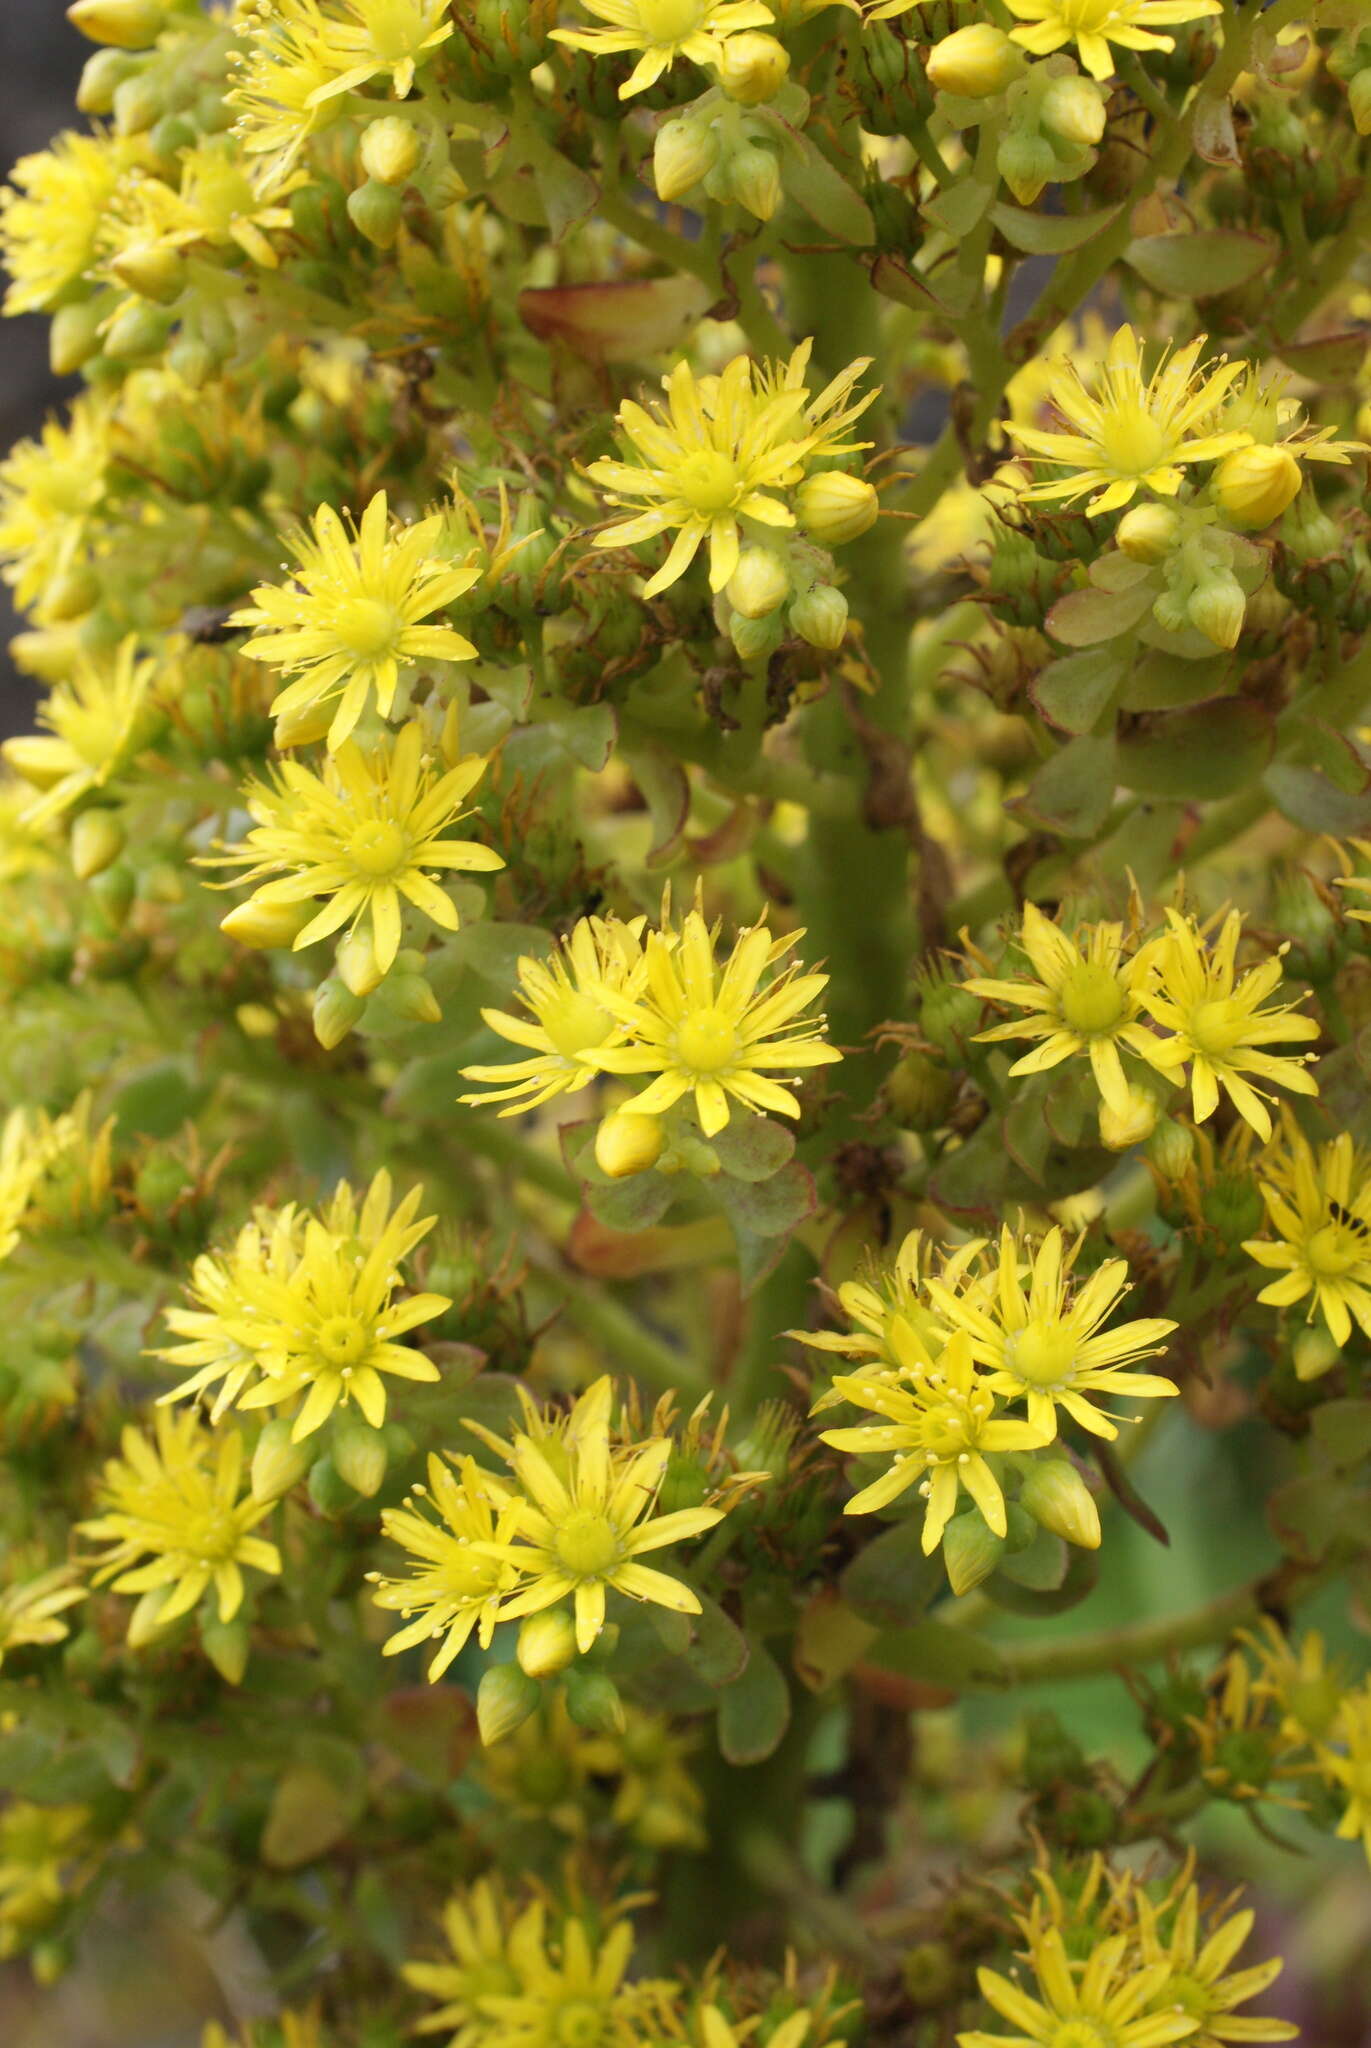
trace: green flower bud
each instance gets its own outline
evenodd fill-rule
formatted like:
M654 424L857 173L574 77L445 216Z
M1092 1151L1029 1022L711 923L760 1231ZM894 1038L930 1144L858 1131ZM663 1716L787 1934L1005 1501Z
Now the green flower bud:
M336 971L346 987L354 997L365 998L379 987L386 974L377 957L372 927L368 924L346 932L337 945L335 953Z
M945 1941L925 1941L916 1944L905 1955L901 1971L905 1992L914 2008L923 2011L934 2010L949 2003L959 1988L959 1973L955 1954Z
M336 1519L356 1503L356 1493L340 1475L330 1452L315 1459L309 1470L308 1489L310 1500L320 1513L331 1519Z
M1236 525L1253 531L1269 525L1287 509L1301 489L1302 473L1298 460L1284 448L1258 444L1232 451L1219 462L1210 484L1213 498L1228 519Z
M1331 1333L1322 1324L1301 1329L1292 1346L1292 1360L1297 1378L1306 1383L1321 1377L1341 1362L1342 1353Z
M1173 508L1155 502L1133 506L1123 516L1115 532L1116 546L1130 559L1149 564L1159 563L1173 551L1180 536L1181 524L1179 516Z
M1105 132L1107 90L1084 76L1067 76L1053 80L1040 102L1040 117L1044 126L1054 134L1071 143L1082 146L1092 146L1100 142Z
M1300 563L1322 562L1340 552L1342 539L1338 526L1323 509L1314 492L1302 492L1292 500L1282 519L1280 538L1283 547Z
M384 1481L388 1460L383 1433L370 1425L350 1408L335 1417L330 1442L331 1455L338 1474L355 1492L368 1499L374 1496Z
M370 180L385 186L403 186L410 178L423 156L423 142L415 124L398 116L385 116L371 121L362 134L359 152L361 165Z
M1187 615L1190 623L1217 647L1229 650L1236 645L1241 634L1246 605L1246 596L1235 576L1229 571L1220 570L1215 572L1195 589L1188 600Z
M112 112L115 132L125 139L148 133L167 110L163 87L157 78L140 69L117 86L113 96Z
M1075 1466L1066 1457L1035 1458L1019 1489L1019 1504L1039 1525L1079 1548L1096 1549L1101 1543L1101 1525L1095 1500Z
M94 809L81 813L72 824L69 845L72 868L78 879L88 880L99 874L117 859L124 848L126 836L123 824L110 810Z
M308 902L297 905L264 904L254 898L226 913L220 924L221 931L241 945L256 950L270 950L290 947L316 907Z
M1001 176L1020 205L1029 206L1059 173L1058 160L1050 142L1040 134L1011 131L1002 138L997 149L997 166Z
M493 1746L525 1722L538 1708L542 1696L541 1685L515 1664L504 1664L488 1668L480 1682L477 1697L477 1719L482 1742L487 1747Z
M50 622L64 623L83 617L90 612L101 596L101 587L98 579L85 563L76 563L46 583L43 593L43 615Z
M574 1661L577 1655L575 1624L569 1613L560 1609L529 1616L524 1619L519 1630L516 1655L520 1669L530 1678L541 1680L558 1675Z
M435 994L422 973L391 970L376 993L376 1004L380 1006L385 1019L395 1026L417 1023L432 1024L442 1021L442 1010ZM368 1011L368 1026L374 1026L373 1013Z
M779 614L775 613L761 619L748 619L738 612L730 611L728 622L729 636L740 658L746 661L757 660L769 656L779 645L784 632Z
M104 353L116 363L132 363L156 355L165 345L173 323L170 315L145 302L129 304L117 314L104 334Z
M368 242L381 249L392 248L398 237L403 214L403 202L400 192L393 186L371 179L349 194L346 203L347 213L356 229Z
M200 130L180 112L163 116L150 131L148 139L153 152L168 170L173 168L176 157L183 151L194 146L200 140Z
M870 529L878 517L879 501L875 488L866 480L841 471L830 471L807 477L795 493L796 509L802 526L814 539L827 546L838 546L855 539Z
M626 1724L624 1708L616 1685L606 1673L591 1670L572 1669L567 1672L565 1684L566 1705L572 1720L580 1727L596 1733L621 1734Z
M1147 1140L1145 1149L1147 1158L1163 1179L1173 1183L1181 1180L1190 1168L1194 1157L1195 1143L1192 1131L1174 1118L1166 1117L1158 1122Z
M653 154L653 171L658 196L665 204L683 198L714 169L720 154L720 139L713 124L687 115L665 122L656 135Z
M111 259L110 268L119 281L143 298L161 304L168 304L178 298L185 286L187 276L185 262L178 250L166 244L134 242Z
M253 1499L260 1502L277 1500L302 1480L315 1460L315 1450L309 1442L297 1444L291 1441L292 1423L288 1418L272 1417L263 1427L254 1450L250 1470L250 1489Z
M978 1510L972 1508L954 1517L947 1525L942 1542L943 1557L951 1590L959 1597L975 1588L993 1572L1005 1547L1004 1541L990 1530Z
M660 1118L628 1109L615 1112L604 1119L598 1127L594 1148L595 1160L601 1171L613 1179L629 1177L654 1167L665 1148L665 1135Z
M82 70L75 97L78 110L90 116L103 116L112 112L115 90L138 69L138 60L124 51L110 46L96 51L87 59Z
M782 187L778 160L772 151L753 144L745 144L732 153L726 161L730 195L759 221L769 221L781 203Z
M949 34L935 44L927 59L927 76L936 89L967 99L983 99L999 95L1027 66L1023 53L1000 28L980 21Z
M1205 1221L1228 1247L1235 1248L1258 1231L1264 1217L1264 1207L1259 1189L1251 1174L1222 1173L1204 1193L1201 1204L1201 1212Z
M313 1021L316 1038L325 1049L334 1049L354 1029L364 1010L364 999L356 997L338 977L330 975L316 990L313 1006Z
M842 644L845 636L848 616L848 604L841 592L832 586L819 584L814 586L790 604L788 616L792 629L809 644L826 651L836 651Z
M1063 1803L1056 1817L1056 1832L1063 1842L1080 1849L1103 1848L1115 1840L1118 1826L1118 1816L1112 1803L1101 1792L1083 1788L1070 1794Z
M166 9L160 0L75 0L67 9L67 17L77 29L91 41L123 50L136 51L148 48L154 43L166 23Z
M1101 1142L1110 1151L1122 1152L1144 1142L1155 1128L1158 1117L1158 1104L1152 1095L1142 1090L1129 1088L1126 1107L1119 1109L1101 1100L1099 1111L1099 1130Z
M49 361L54 374L58 376L71 375L100 351L103 313L97 300L88 300L61 307L54 313L49 332Z
M247 1620L241 1612L227 1623L220 1620L216 1609L209 1617L201 1619L199 1632L201 1645L207 1657L227 1684L235 1686L240 1684L246 1671L251 1641Z
M774 35L749 31L730 36L722 45L715 66L721 86L730 99L744 105L758 105L773 98L785 81L790 65L789 54Z
M982 1001L957 982L937 977L926 983L921 994L919 1021L922 1036L949 1060L964 1059L967 1044L979 1026L982 1016Z
M1361 136L1371 135L1371 66L1358 71L1348 83L1348 99L1356 132Z
M784 603L790 591L790 572L781 554L766 546L751 546L743 549L726 590L727 599L744 618L755 621L768 617Z
M917 1132L934 1131L942 1124L957 1092L958 1078L950 1067L926 1053L913 1050L903 1056L884 1083L883 1092L885 1103L894 1118L903 1128Z
M127 862L117 861L102 870L91 879L89 886L90 896L99 909L110 932L117 932L123 925L132 903L136 882L133 870Z

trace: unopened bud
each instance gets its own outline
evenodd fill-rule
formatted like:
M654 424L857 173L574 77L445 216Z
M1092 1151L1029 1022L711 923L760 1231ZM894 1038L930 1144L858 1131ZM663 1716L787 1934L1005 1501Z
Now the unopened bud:
M310 1443L292 1443L292 1422L286 1417L274 1417L264 1425L253 1453L250 1471L250 1488L253 1499L259 1502L273 1501L284 1495L303 1479L313 1463L316 1454Z
M664 1150L665 1136L659 1117L627 1109L610 1114L601 1123L596 1133L594 1155L600 1170L611 1178L624 1178L643 1172L654 1166Z
M339 1474L354 1491L366 1498L374 1497L384 1480L387 1468L387 1451L383 1432L371 1426L359 1415L348 1410L335 1420L331 1438L331 1451L334 1464Z
M1102 139L1106 124L1106 91L1092 80L1081 76L1066 76L1053 81L1042 100L1039 112L1043 125L1052 133L1071 143L1084 146L1095 145Z
M393 1021L400 1024L416 1023L433 1024L442 1021L442 1009L435 994L421 972L392 972L386 979L378 999L383 1000L386 1012Z
M139 301L127 305L115 316L103 337L104 353L116 362L134 362L157 354L165 344L171 328L171 315L147 302Z
M991 1531L978 1510L974 1508L958 1515L947 1524L942 1541L944 1562L952 1592L959 1597L972 1590L992 1573L1004 1548L1004 1540Z
M336 971L346 987L354 997L364 998L378 988L385 977L385 971L378 959L372 927L368 924L346 933L337 945L335 956Z
M378 248L387 249L393 246L398 237L403 215L402 195L393 186L369 177L368 182L349 193L346 204L350 220L364 238Z
M1099 1130L1101 1142L1108 1150L1121 1152L1145 1141L1154 1129L1158 1119L1158 1107L1154 1097L1143 1091L1129 1088L1127 1104L1120 1109L1102 1100L1099 1111Z
M1160 563L1174 550L1181 531L1181 520L1173 508L1155 502L1133 506L1121 519L1115 533L1116 546L1130 559L1149 564Z
M1010 132L1001 140L997 153L997 168L1019 205L1029 205L1058 174L1058 160L1050 142L1039 133Z
M229 911L220 921L220 929L237 943L254 950L272 950L290 947L314 910L314 904L278 904L255 897Z
M561 1609L529 1616L524 1620L519 1630L516 1653L518 1664L526 1675L536 1680L553 1677L565 1670L577 1656L575 1624L567 1612Z
M542 1696L540 1684L515 1664L502 1664L488 1669L481 1679L477 1696L477 1715L479 1731L484 1745L490 1747L518 1728L537 1709Z
M167 11L160 0L76 0L67 10L67 17L77 29L91 41L125 50L141 50L152 46L165 24Z
M169 304L180 296L186 282L186 267L178 250L166 244L151 242L131 243L111 259L109 268L122 284L143 298L161 304Z
M100 581L87 564L76 562L49 580L42 591L42 616L49 623L62 623L84 617L99 600L101 593Z
M1321 1377L1339 1363L1343 1354L1329 1331L1322 1326L1303 1329L1295 1340L1292 1351L1292 1359L1297 1378L1304 1383Z
M1146 1157L1165 1181L1178 1182L1188 1171L1194 1158L1195 1142L1190 1128L1171 1117L1165 1117L1158 1122L1146 1142Z
M1021 51L1002 30L984 21L959 29L937 42L927 58L927 76L935 88L960 97L979 99L998 95L1024 70L1026 61Z
M792 603L788 614L791 627L806 642L823 650L835 651L842 645L846 630L848 615L848 604L841 592L829 585L816 585Z
M212 1664L227 1684L236 1686L241 1683L245 1673L250 1649L250 1633L246 1619L241 1612L228 1622L220 1620L216 1611L211 1617L200 1621L200 1644Z
M720 143L716 130L709 122L688 118L667 121L659 130L654 144L653 165L657 195L665 203L684 198L713 168L719 157Z
M875 488L866 480L841 471L830 471L806 478L796 491L796 506L801 525L814 538L828 547L845 544L868 531L878 518L879 502Z
M1301 490L1302 472L1298 460L1285 448L1257 444L1230 452L1218 465L1211 484L1213 498L1230 521L1239 526L1253 530L1265 527L1281 515Z
M313 1022L316 1039L326 1049L331 1050L343 1041L357 1024L365 1007L364 1000L353 995L339 978L330 975L316 990L313 1006Z
M154 127L166 111L164 86L155 75L140 69L121 82L114 91L112 106L113 124L116 134L125 139L144 134Z
M62 306L54 312L49 331L49 359L54 375L65 376L72 374L99 352L101 347L100 327L105 314L98 298Z
M95 877L117 860L124 847L126 836L123 825L110 810L94 809L80 813L72 825L69 846L72 867L77 878L84 881Z
M565 1682L565 1698L570 1717L578 1726L595 1733L621 1734L626 1726L626 1716L617 1687L606 1673L582 1669L569 1670Z
M760 221L769 221L781 203L782 190L779 166L775 154L770 150L751 144L746 144L731 155L728 164L729 184L733 198Z
M1080 1548L1096 1549L1101 1543L1101 1526L1096 1502L1077 1469L1067 1458L1054 1457L1034 1461L1022 1484L1018 1504L1042 1527Z
M730 36L723 44L715 61L720 84L730 99L745 105L758 105L773 98L788 74L790 63L788 52L775 36L759 32L744 32Z
M111 113L116 88L137 69L137 60L120 49L109 47L96 50L87 60L82 70L76 93L76 105L81 112L97 117Z
M909 1050L900 1060L882 1085L886 1106L902 1127L916 1132L933 1131L943 1122L957 1092L958 1076L947 1064L923 1051Z
M746 661L755 661L769 656L779 646L783 633L779 615L772 614L760 619L750 619L735 611L729 611L728 630L731 641L740 658Z
M385 116L372 121L363 132L360 145L360 161L368 177L384 186L402 186L408 181L423 155L422 140L414 124L398 116Z
M1371 66L1356 72L1348 84L1349 104L1356 132L1362 136L1371 135Z
M66 771L61 747L51 736L42 734L21 734L4 741L0 748L0 754L10 768L33 787L39 790L51 789L60 781Z
M1217 647L1227 650L1235 646L1241 634L1246 609L1246 596L1232 572L1218 571L1192 593L1187 606L1187 615L1191 624Z
M726 591L729 602L745 619L756 620L768 617L784 603L790 591L790 573L785 560L774 550L765 546L751 546L743 549Z

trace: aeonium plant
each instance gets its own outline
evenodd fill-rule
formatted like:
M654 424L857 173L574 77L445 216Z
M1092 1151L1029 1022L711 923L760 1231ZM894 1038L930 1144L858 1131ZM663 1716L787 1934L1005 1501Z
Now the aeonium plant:
M70 402L0 461L0 565L24 617L12 659L40 688L36 727L5 742L0 816L0 1958L54 2039L68 1975L111 2014L128 1930L150 1981L196 1952L190 2048L395 2048L415 2030L469 2048L1127 2048L1365 2038L1371 1846L1371 1066L1371 582L1365 501L1371 421L1371 30L1353 0L79 0L81 122L15 166L0 211L10 313L44 314Z

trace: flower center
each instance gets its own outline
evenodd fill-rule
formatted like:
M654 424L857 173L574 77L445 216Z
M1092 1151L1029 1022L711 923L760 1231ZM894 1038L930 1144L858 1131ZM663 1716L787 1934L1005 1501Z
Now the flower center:
M925 1448L937 1460L947 1460L955 1458L974 1445L978 1432L977 1425L978 1418L969 1413L959 1413L950 1409L940 1409L929 1416L923 1432Z
M1018 1376L1035 1387L1048 1388L1065 1383L1072 1377L1076 1353L1076 1341L1066 1324L1035 1319L1029 1322L1023 1330L1009 1337L1005 1347L1006 1365Z
M1118 2048L1118 2038L1113 2030L1092 2017L1076 2016L1061 2022L1046 2039L1044 2048Z
M585 2000L570 2001L557 2011L551 2031L552 2038L560 2048L596 2048L604 2034L604 2012L602 2007Z
M1058 1003L1062 1020L1073 1030L1086 1037L1109 1035L1123 1018L1126 1010L1126 999L1114 973L1099 963L1085 962L1068 970L1059 990Z
M1240 1006L1229 997L1200 1002L1187 1019L1186 1029L1192 1044L1199 1053L1210 1058L1221 1058L1230 1053L1243 1037L1247 1020Z
M332 619L333 634L344 649L359 659L375 658L391 648L396 640L401 621L395 608L379 599L357 595L339 603Z
M399 825L390 820L374 819L359 826L350 836L347 842L348 856L354 866L365 874L374 876L391 875L406 864L409 852L409 841Z
M210 1508L198 1516L192 1516L185 1526L182 1547L189 1556L205 1564L224 1561L232 1557L237 1548L239 1533L235 1516L231 1508Z
M602 1575L618 1561L621 1554L620 1538L613 1525L604 1514L593 1510L575 1510L555 1533L554 1546L557 1557L568 1572L580 1578L592 1578Z
M556 1051L566 1059L575 1060L585 1049L602 1045L612 1029L612 1021L607 1013L588 996L575 992L569 992L558 997L557 1003L543 1014L540 1020Z
M329 1365L339 1368L355 1365L368 1348L369 1332L358 1318L344 1315L327 1318L320 1326L316 1335L316 1348Z
M1121 476L1142 477L1162 464L1172 451L1170 437L1161 423L1140 402L1124 400L1106 404L1099 432L1099 443L1107 465Z
M655 44L671 44L681 41L699 29L708 9L697 0L638 0L637 12L643 31Z
M444 1559L438 1579L442 1592L455 1600L467 1603L483 1601L493 1590L502 1570L499 1560L478 1555L459 1547L458 1539L454 1539L453 1546Z
M1306 1256L1311 1272L1318 1277L1331 1279L1342 1277L1367 1258L1371 1248L1361 1242L1356 1235L1341 1223L1327 1223L1313 1234L1306 1245Z
M711 515L725 511L734 501L740 482L738 467L730 457L718 451L700 450L687 457L677 469L675 480L681 497L697 513ZM668 7L684 5L684 0L647 0L647 4Z
M386 61L395 62L417 55L431 30L422 10L413 0L370 0L366 13L367 34L374 52Z
M1118 11L1117 0L1060 0L1056 10L1063 25L1075 32L1081 30L1097 32L1106 27Z
M717 1006L709 1006L686 1017L677 1031L676 1050L682 1065L693 1072L714 1073L730 1066L738 1049L737 1033L733 1021Z
M72 463L53 463L46 466L33 483L32 496L35 503L54 514L76 515L86 511L97 501L103 490L103 476L97 471L93 476L90 468Z

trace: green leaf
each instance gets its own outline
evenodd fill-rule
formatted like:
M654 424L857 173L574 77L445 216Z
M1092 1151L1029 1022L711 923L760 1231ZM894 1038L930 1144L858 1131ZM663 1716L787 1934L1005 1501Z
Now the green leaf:
M749 1182L760 1182L770 1179L793 1157L796 1142L791 1131L766 1116L734 1112L728 1125L709 1142L723 1172L734 1179Z
M991 219L1001 235L1015 249L1030 255L1048 255L1069 253L1082 247L1111 225L1121 210L1118 205L1083 214L1048 215L1025 211L1004 202L992 207Z
M698 1678L713 1689L730 1685L742 1677L753 1651L748 1638L715 1601L694 1587L702 1606L699 1616L686 1617L689 1625L689 1644L680 1654Z
M1030 686L1030 693L1040 712L1053 726L1072 735L1088 733L1104 713L1128 666L1122 655L1094 645L1086 651L1047 663Z
M561 750L586 769L598 774L607 764L618 736L618 716L612 704L598 704L581 707L554 701L537 707L538 728L553 736Z
M310 1744L311 1762L294 1764L277 1782L262 1834L260 1852L264 1861L276 1869L296 1869L322 1856L351 1829L366 1805L365 1768L361 1755L350 1745L334 1738L313 1737Z
M404 1688L388 1694L380 1704L376 1738L409 1769L435 1785L448 1785L460 1776L478 1741L475 1711L469 1695L450 1684Z
M651 842L645 864L651 868L669 864L679 851L688 819L690 800L690 786L681 766L665 747L653 740L621 748L621 756L626 762L649 813L652 829Z
M782 181L787 198L792 199L825 231L854 246L869 247L876 241L876 228L870 209L848 181L808 136L773 113L766 124L781 138L783 150Z
M1279 1487L1267 1501L1267 1517L1274 1534L1291 1556L1305 1563L1318 1563L1335 1545L1358 1545L1358 1533L1366 1528L1369 1496L1352 1487L1347 1480L1325 1469L1303 1474Z
M1099 1577L1099 1552L1066 1546L1068 1554L1063 1575L1057 1587L1033 1589L1009 1577L1003 1564L984 1584L983 1591L1004 1611L1031 1616L1048 1616L1064 1612L1081 1603L1096 1587Z
M1334 1470L1346 1470L1371 1457L1371 1400L1344 1398L1327 1401L1313 1413L1312 1428L1314 1440Z
M1267 768L1262 784L1282 815L1303 830L1343 837L1365 833L1371 826L1371 795L1354 796L1337 787L1317 768L1277 761Z
M808 1170L793 1160L765 1181L748 1183L721 1176L710 1185L734 1232L743 1293L750 1293L778 1261L793 1230L815 1212L818 1203L814 1179Z
M791 1718L791 1700L786 1678L772 1656L760 1642L751 1641L745 1670L720 1693L718 1720L719 1749L727 1762L739 1766L759 1763L774 1753L784 1736Z
M1245 700L1221 699L1155 718L1146 729L1118 742L1117 778L1125 787L1142 794L1167 798L1210 799L1237 794L1257 781L1270 758L1274 742L1274 724L1261 708Z
M863 1619L888 1629L918 1621L944 1582L944 1570L939 1555L926 1556L922 1549L922 1515L917 1514L882 1531L858 1553L841 1575L839 1586L848 1605Z
M1270 263L1280 247L1273 236L1230 229L1217 229L1162 234L1135 239L1124 250L1123 259L1150 287L1169 296L1207 298L1221 295L1251 281Z
M914 271L889 253L882 253L873 262L870 273L872 287L895 302L925 314L932 313L955 319L962 318L969 310L978 288L975 279L945 266L938 271L936 285L922 273Z
M111 1104L123 1137L136 1134L162 1139L176 1134L203 1104L209 1092L209 1085L178 1060L165 1060L145 1068L124 1083Z
M1005 1665L994 1645L970 1632L935 1620L924 1620L910 1628L882 1635L867 1651L866 1662L905 1677L956 1690L1004 1682Z
M1112 804L1116 780L1115 743L1111 737L1079 735L1039 767L1024 795L1014 800L1009 808L1026 816L1031 821L1070 838L1088 838L1106 821Z
M1212 643L1205 641L1205 652L1198 660L1165 648L1150 648L1138 659L1121 693L1120 706L1127 711L1175 710L1222 696L1226 685L1235 685L1238 678L1237 665L1230 654L1213 652Z
M1094 587L1069 592L1053 604L1046 615L1045 628L1049 636L1063 645L1076 648L1089 647L1121 637L1132 630L1151 609L1156 593L1151 582L1138 580L1129 588L1112 590Z
M1056 1591L1064 1581L1068 1567L1068 1547L1063 1539L1047 1529L1039 1527L1026 1547L1016 1552L1006 1552L997 1572L1019 1586L1038 1593Z
M993 197L993 187L967 175L952 185L938 190L921 208L924 218L956 240L962 240L983 217Z
M471 970L507 1001L518 984L518 963L521 957L546 958L552 948L552 936L545 928L483 919L464 923L448 942L447 948L456 963Z
M664 1174L653 1169L617 1179L606 1175L594 1159L594 1143L599 1121L589 1120L561 1126L560 1135L566 1165L580 1182L590 1214L612 1229L632 1232L650 1228L663 1218L684 1189L682 1176Z

